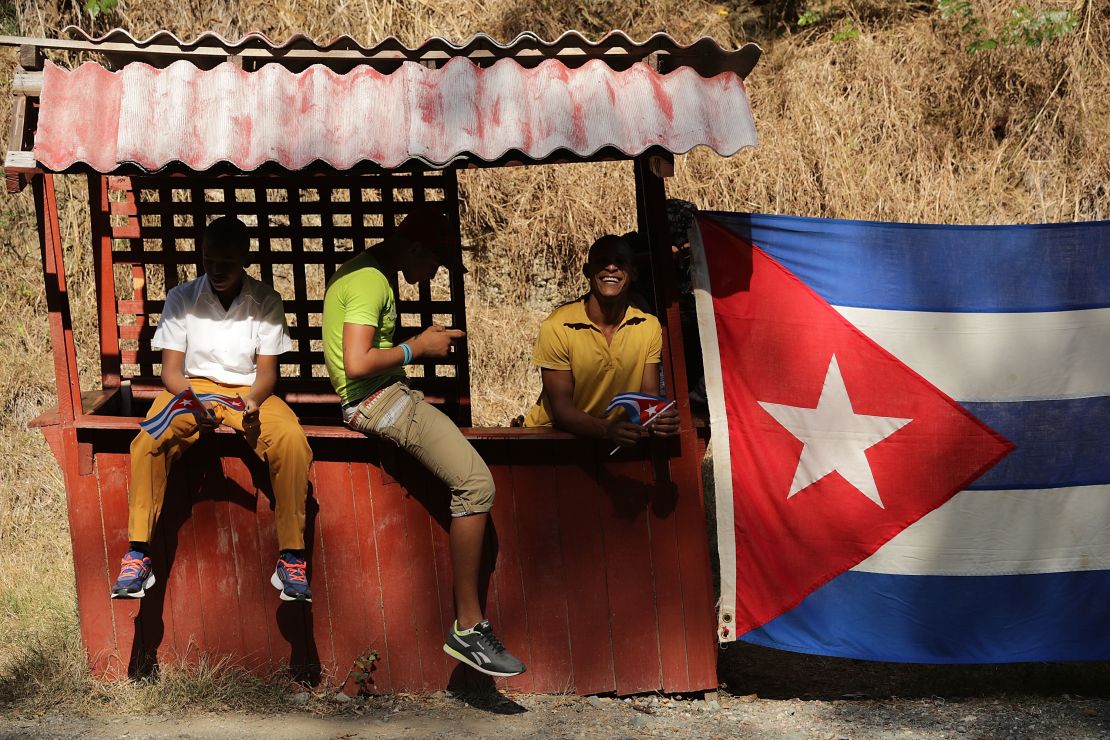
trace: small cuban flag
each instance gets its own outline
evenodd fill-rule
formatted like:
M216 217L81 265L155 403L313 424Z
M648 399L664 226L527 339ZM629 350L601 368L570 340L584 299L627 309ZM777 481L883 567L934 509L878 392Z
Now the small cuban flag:
M245 402L239 394L234 397L215 393L207 393L203 394L197 394L197 398L203 403L214 402L239 412L243 412L247 409Z
M156 439L160 439L169 428L173 419L182 414L191 414L198 417L205 416L208 412L205 403L215 402L237 411L243 412L246 408L245 403L240 396L232 397L216 393L196 394L190 387L178 394L156 415L140 423L141 428Z
M675 401L669 401L665 397L635 392L628 392L615 395L606 410L606 415L617 409L625 409L629 422L648 427L657 416L675 405Z

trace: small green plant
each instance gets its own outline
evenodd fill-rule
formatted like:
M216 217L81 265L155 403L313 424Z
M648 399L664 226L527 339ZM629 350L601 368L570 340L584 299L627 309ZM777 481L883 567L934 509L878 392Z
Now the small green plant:
M1020 46L1035 48L1047 42L1061 38L1071 33L1078 24L1079 19L1073 10L1034 11L1024 4L1012 9L1010 15L996 32L991 32L982 18L978 16L970 0L938 0L937 6L943 20L953 19L960 23L960 32L974 37L964 48L969 53Z
M860 34L860 30L849 19L843 19L839 29L833 36L833 42L841 42L853 39L858 38Z
M797 22L799 27L817 26L827 22L830 24L837 23L837 29L832 38L834 42L841 42L860 37L860 30L845 10L835 5L821 6L808 6L799 14Z
M380 655L378 651L369 648L367 651L356 657L349 675L357 684L361 693L366 694L370 693L373 683L373 678L372 674L376 667L376 663L380 659Z
M797 22L799 27L805 27L819 24L824 19L825 15L822 11L815 8L807 8L799 15Z
M120 0L86 0L84 4L84 9L91 17L96 18L98 15L111 13L117 9Z

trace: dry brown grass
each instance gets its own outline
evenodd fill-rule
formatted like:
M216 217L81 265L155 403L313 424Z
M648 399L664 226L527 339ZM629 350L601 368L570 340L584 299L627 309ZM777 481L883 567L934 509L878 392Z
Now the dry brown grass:
M760 146L727 160L700 150L679 158L670 193L709 208L849 218L944 223L1014 223L1110 219L1110 5L1102 0L1076 1L1081 23L1075 34L1045 47L967 54L956 24L941 21L927 4L892 0L844 0L860 37L838 43L830 26L804 30L776 25L805 6L805 2L669 0L471 0L444 4L419 0L358 0L350 2L123 2L116 22L141 37L165 27L186 38L209 28L231 36L258 29L279 40L299 31L320 39L346 33L368 42L392 34L414 43L434 33L458 40L482 30L504 41L527 29L551 38L572 27L597 35L615 26L641 37L661 29L687 41L707 33L726 43L760 40L767 53L748 82L761 140ZM0 200L0 358L0 675L0 700L52 684L67 697L95 697L102 691L83 674L75 631L71 558L61 477L39 433L25 430L25 422L53 401L51 358L30 194ZM499 425L526 408L538 390L538 378L526 367L536 326L554 302L579 292L577 270L584 248L601 232L627 230L635 221L628 164L604 164L467 172L461 177L465 239L471 248L468 289L476 423ZM95 376L91 264L80 180L65 179L61 197L80 363L87 379ZM27 35L57 34L64 24L80 21L80 0L19 1L15 23ZM1016 0L977 0L976 5L992 20L1016 5ZM197 689L159 690L183 707ZM1068 0L1032 0L1033 8L1064 6ZM8 52L0 76L6 82L13 62Z

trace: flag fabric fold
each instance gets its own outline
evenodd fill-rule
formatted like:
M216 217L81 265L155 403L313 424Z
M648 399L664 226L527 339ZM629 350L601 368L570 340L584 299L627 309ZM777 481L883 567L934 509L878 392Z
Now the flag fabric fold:
M694 233L696 293L711 415L722 588L718 637L803 652L868 659L922 662L987 662L1110 658L1110 463L1110 224L1021 227L937 227L717 213L701 215Z
M238 395L233 397L222 394L212 393L206 393L204 394L197 394L197 398L203 403L214 402L240 412L244 412L246 408L244 400Z
M169 428L174 418L183 414L191 414L198 417L204 416L208 411L205 404L213 402L240 412L245 411L246 406L241 396L232 397L227 395L214 393L196 394L190 387L174 396L172 400L160 411L150 418L140 422L140 428L156 439L160 439Z
M649 425L653 419L674 405L674 401L669 401L666 397L636 392L626 392L615 395L606 409L606 415L618 409L622 409L626 412L628 420L632 423L644 426Z

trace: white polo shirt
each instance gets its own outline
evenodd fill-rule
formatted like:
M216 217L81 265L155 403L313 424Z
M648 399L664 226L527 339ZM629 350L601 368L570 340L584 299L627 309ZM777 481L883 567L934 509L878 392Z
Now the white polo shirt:
M170 349L185 353L184 372L187 377L206 378L222 384L249 386L256 380L256 355L279 355L292 349L281 298L273 288L244 274L242 289L226 311L209 285L206 275L175 287L169 293L151 345L154 350Z

